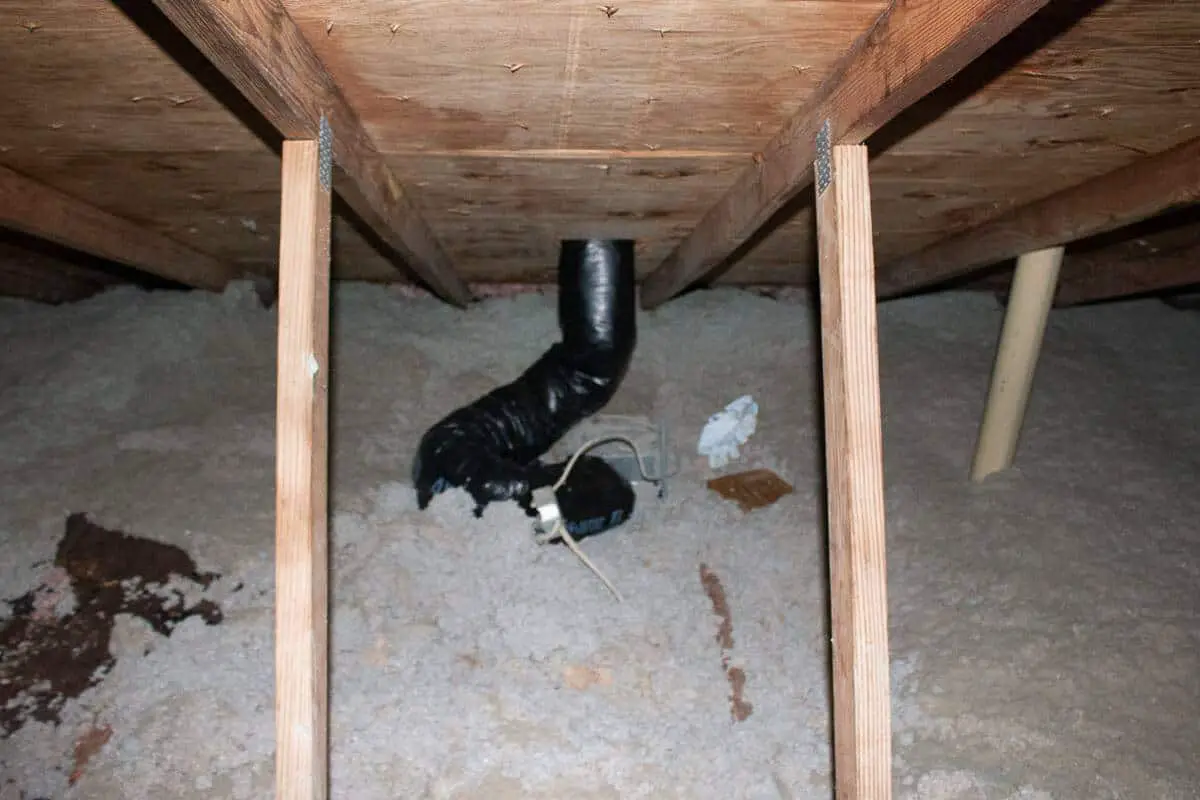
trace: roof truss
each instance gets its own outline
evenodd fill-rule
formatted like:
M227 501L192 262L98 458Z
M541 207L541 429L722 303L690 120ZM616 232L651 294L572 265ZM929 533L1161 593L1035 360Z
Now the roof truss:
M218 291L239 274L235 268L217 259L137 223L102 210L6 167L0 166L0 226L53 242L75 250L139 269L147 273L191 287Z
M791 119L681 243L642 283L642 307L655 308L720 266L792 198L812 184L817 133L827 121L832 144L858 144L923 97L952 77L1045 5L1049 0L896 0L855 43L818 90L811 102Z
M977 227L945 238L918 252L883 266L879 272L877 294L882 300L965 275L975 269L985 267L1026 252L1072 242L1130 225L1175 207L1200 200L1200 136L1159 153L1139 159L1123 167L1012 210Z
M1182 287L1200 286L1200 213L1187 213L1161 215L1148 222L1173 222L1173 217L1181 217L1186 221L1160 231L1151 231L1144 234L1140 231L1117 243L1070 254L1059 282L1054 306L1062 307L1141 295L1161 293ZM1195 212L1200 212L1200 206L1194 206Z
M280 0L152 0L168 19L207 57L251 104L287 139L316 139L320 117L327 117L333 130L333 160L340 170L336 190L369 227L404 258L412 269L442 298L461 306L471 301L471 291L450 264L448 256L370 138L359 117Z

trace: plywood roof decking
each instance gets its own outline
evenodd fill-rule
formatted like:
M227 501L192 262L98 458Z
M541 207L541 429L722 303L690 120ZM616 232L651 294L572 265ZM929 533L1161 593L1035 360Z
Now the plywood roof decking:
M357 101L362 116L381 150L388 153L473 150L660 150L714 154L749 154L799 107L840 56L886 5L878 0L746 0L740 3L690 2L628 3L609 18L595 2L551 2L527 0L459 5L451 12L442 0L285 2L325 63Z
M560 238L578 235L635 236L643 275L657 265L789 115L801 107L833 64L883 7L879 2L754 0L733 6L713 0L626 3L611 18L594 3L535 0L447 5L442 0L288 0L287 4L402 180L406 180L456 266L470 281L539 281L552 277ZM909 252L947 233L1192 137L1200 120L1200 6L1169 0L1059 1L874 140L873 191L879 263ZM240 265L273 271L277 252L279 161L273 149L220 101L232 102L219 76L173 32L147 0L24 2L0 0L0 60L6 79L0 93L0 163ZM811 211L804 202L796 215L743 256L720 280L753 283L802 282L810 278L814 256ZM334 276L373 280L406 279L340 214L335 229Z

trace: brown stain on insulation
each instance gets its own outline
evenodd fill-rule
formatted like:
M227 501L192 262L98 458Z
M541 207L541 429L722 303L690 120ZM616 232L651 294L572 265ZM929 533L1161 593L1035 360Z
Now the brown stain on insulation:
M169 637L177 624L196 615L212 626L223 621L221 609L212 601L202 600L189 607L181 591L172 589L173 598L163 597L165 586L173 575L207 588L220 574L199 572L195 561L181 548L111 530L92 523L83 512L69 515L53 564L74 595L75 609L61 617L52 612L66 588L50 582L7 602L13 612L0 629L0 736L6 738L31 720L58 725L64 704L99 683L116 663L109 650L116 614L131 614L144 620L160 635Z
M92 727L83 733L77 741L74 750L74 766L68 780L68 784L74 786L83 775L87 765L90 761L104 746L110 740L113 731L109 725Z
M734 645L732 616L723 586L718 576L704 562L699 566L700 581L713 606L713 610L722 620L715 637L722 650L722 664L731 688L730 700L732 717L737 723L746 719L753 713L753 705L743 698L746 679L745 671L738 667L730 667L728 652Z

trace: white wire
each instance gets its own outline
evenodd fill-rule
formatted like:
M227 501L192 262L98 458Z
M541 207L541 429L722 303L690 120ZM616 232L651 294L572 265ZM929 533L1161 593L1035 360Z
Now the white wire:
M578 448L566 465L562 474L551 490L554 494L562 487L579 458L589 450L601 444L612 441L618 441L627 444L633 451L641 477L648 482L656 483L669 476L665 475L654 477L646 473L641 454L633 440L623 435L611 435L594 438ZM561 516L555 522L549 534L543 541L549 542L561 537L575 555L599 578L614 595L619 602L623 602L623 596L595 564L585 555L567 529Z
M641 454L635 442L629 437L622 435L608 435L592 439L577 449L569 461L561 476L552 488L554 493L563 485L578 459L589 450L599 445L612 441L618 441L627 445L633 450L639 473L643 480L653 483L657 483L673 475L664 474L657 476L652 476L647 474ZM666 457L663 453L664 461Z
M555 522L547 541L552 541L556 534L563 539L572 551L606 586L612 592L619 602L623 602L623 597L617 589L603 573L583 552L576 541L567 530L561 517Z

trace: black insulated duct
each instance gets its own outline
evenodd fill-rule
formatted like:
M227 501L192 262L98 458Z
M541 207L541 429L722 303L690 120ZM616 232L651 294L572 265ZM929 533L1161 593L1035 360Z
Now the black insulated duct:
M412 471L420 509L425 509L435 495L453 487L463 488L475 499L475 517L492 501L515 500L532 516L532 490L555 483L566 464L544 464L538 459L575 424L600 410L611 400L626 372L636 344L634 244L632 240L567 240L562 243L558 266L558 315L562 340L554 344L516 380L449 414L423 434ZM579 459L559 493L564 516L576 539L620 524L632 511L634 491L606 461L585 455Z

